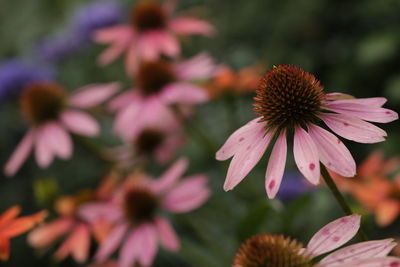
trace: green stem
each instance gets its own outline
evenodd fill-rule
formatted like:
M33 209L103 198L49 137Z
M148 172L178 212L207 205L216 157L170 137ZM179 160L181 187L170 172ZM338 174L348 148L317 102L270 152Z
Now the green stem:
M321 175L330 190L339 204L346 215L350 215L354 214L351 209L349 205L347 203L345 199L337 187L335 183L329 174L324 165L321 164ZM360 227L358 234L362 241L367 241L368 239L366 235L361 226Z

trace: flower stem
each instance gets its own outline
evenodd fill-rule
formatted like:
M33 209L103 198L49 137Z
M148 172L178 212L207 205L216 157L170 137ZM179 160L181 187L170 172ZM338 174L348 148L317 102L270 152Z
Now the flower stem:
M334 181L329 174L324 165L321 164L321 175L330 190L339 204L346 215L352 215L353 213L350 207L347 203L345 199L337 187ZM367 241L368 239L366 235L361 226L360 227L358 234L362 241Z

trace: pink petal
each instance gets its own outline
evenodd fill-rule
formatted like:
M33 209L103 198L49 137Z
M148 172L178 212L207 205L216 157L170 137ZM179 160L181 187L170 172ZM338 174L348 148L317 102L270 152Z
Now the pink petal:
M294 139L294 155L295 161L300 171L308 181L315 185L319 183L320 176L319 155L318 150L315 144L309 134L301 127L297 127L295 130Z
M198 19L189 17L179 17L181 18L176 18L170 21L169 25L168 26L174 33L182 35L194 35L194 34L207 36L211 36L215 34L215 29L212 25L207 22L203 20Z
M285 167L287 154L287 149L286 132L283 130L278 137L272 151L269 159L267 168L265 176L265 186L267 194L270 199L273 199L276 195L279 189L282 179Z
M400 258L396 257L382 257L380 258L366 259L347 264L341 266L344 267L361 267L359 266L366 267L399 267L400 265ZM325 266L328 267L330 266Z
M189 80L201 80L210 78L214 75L217 67L214 62L212 58L206 53L201 53L201 54L175 65L175 71L180 79L188 81Z
M116 204L107 202L105 203L100 203L94 202L90 203L84 204L80 206L77 212L80 218L87 222L92 223L92 224L100 220L105 219L112 223L116 223L123 218L123 213L121 209Z
M108 259L114 251L115 251L122 241L123 237L124 238L128 228L128 224L127 223L123 223L115 226L113 230L108 234L106 239L101 243L94 257L95 261L98 262L102 262Z
M164 192L169 189L174 185L187 169L189 161L185 158L181 158L175 162L166 172L164 172L160 178L156 180L155 184L151 188L156 192L161 193L159 192Z
M165 31L163 31L158 33L157 41L161 52L166 55L170 57L174 58L178 57L181 51L179 42L178 41L174 36L169 33Z
M63 112L60 116L61 121L65 126L68 129L72 132L80 135L89 136L95 136L99 134L100 129L98 124L96 120L91 116L84 112L73 110L68 110Z
M74 223L74 221L69 218L62 218L54 221L50 223L42 225L33 230L28 236L28 242L32 247L39 248L46 247L52 244L60 237L70 230Z
M307 251L312 254L317 256L322 254L333 250L339 247L347 242L355 236L360 226L360 222L361 216L357 215L352 215L343 217L331 222L322 228L312 237L307 246Z
M319 152L320 160L325 166L337 173L345 177L353 177L356 173L356 165L354 160L350 152L345 146L337 137L325 130L318 126L314 125L309 125L309 133L314 142L317 146Z
M122 43L117 43L110 45L105 51L100 54L97 60L97 64L102 67L106 66L110 64L114 61L120 56L122 55L127 48L128 46L128 44Z
M157 251L157 235L154 226L149 224L144 224L139 226L131 232L127 240L124 244L121 251L120 256L119 267L131 267L136 258L143 267L147 267L151 265L153 261Z
M95 84L89 85L79 89L76 93L75 91L70 98L69 102L73 107L82 108L88 108L93 107L102 103L110 98L114 94L118 91L120 87L120 83L116 82L111 83L103 84Z
M124 92L123 92L111 100L108 105L108 109L112 112L115 112L122 109L123 108L124 108L130 105L128 104L134 103L137 97L137 94L134 89L131 89Z
M348 95L337 93L332 93L325 95L329 98L327 99L335 100L335 98L339 99L334 103L351 104L357 104L375 107L380 107L387 102L387 99L383 97L364 98L360 98L344 99L344 97L348 96Z
M264 123L259 123L258 127L253 130L257 130L253 133L246 135L242 145L240 147L236 152L229 166L227 176L224 185L224 190L227 191L233 189L239 182L243 180L259 161L263 155L273 135L269 132L265 133Z
M18 145L14 152L12 154L10 158L7 162L4 168L4 173L8 176L13 176L19 169L28 156L33 147L34 143L35 134L36 134L34 129L30 129L26 134Z
M247 136L252 136L257 133L263 128L265 127L265 123L257 123L261 118L256 118L246 124L237 130L231 135L220 149L216 153L216 159L221 161L226 160L233 156L240 148L246 140Z
M131 45L128 50L126 54L125 61L125 70L128 75L132 77L136 72L137 71L138 63L139 59L137 51L137 47L133 45Z
M164 87L160 96L163 101L168 104L184 103L185 104L197 104L205 102L208 100L208 95L206 91L201 87L197 85L186 83L181 82L177 82L171 84Z
M383 257L387 255L396 245L393 239L386 239L382 240L368 241L355 244L338 250L325 257L320 263L332 267L336 266L340 266L345 263L351 263L363 259L369 259L379 257Z
M351 116L354 116L361 119L374 122L386 123L391 122L398 119L398 114L391 110L384 108L365 105L359 104L346 103L340 102L345 100L330 101L325 103L326 108L330 110L335 112L340 113Z
M71 157L73 148L72 141L70 135L66 132L64 128L57 123L53 122L50 122L43 126L42 134L47 140L47 145L54 153L56 155L63 159L67 159Z
M44 125L39 128L37 128L36 133L36 137L37 139L35 145L35 155L37 163L41 168L44 168L49 166L53 160L54 156L54 152L51 145L50 145L45 133L44 132L46 127L45 126L47 125Z
M90 237L89 228L84 224L79 224L70 235L67 239L56 252L55 255L59 260L65 259L70 252L74 260L78 263L83 263L87 261L89 251L90 241Z
M145 60L149 60L149 61L158 59L159 56L161 52L159 41L159 31L152 31L141 34L137 42L137 53Z
M190 177L189 177L175 186L175 187L168 192L162 201L162 205L167 211L178 213L187 212L195 209L202 205L210 196L210 191L206 186L208 178L204 175L195 175Z
M109 27L101 29L100 29L96 31L95 32L93 36L93 41L99 43L110 43L117 42L121 40L126 38L126 36L132 36L132 28L128 25L118 25L116 26Z
M319 116L325 123L329 128L337 134L347 139L358 142L363 143L373 143L380 142L385 140L384 136L387 136L386 132L372 124L348 115L340 114L332 114L324 113L326 114Z
M155 225L157 229L159 238L161 243L167 250L175 252L179 250L180 246L180 242L178 237L176 233L169 222L166 219L159 217L155 219Z

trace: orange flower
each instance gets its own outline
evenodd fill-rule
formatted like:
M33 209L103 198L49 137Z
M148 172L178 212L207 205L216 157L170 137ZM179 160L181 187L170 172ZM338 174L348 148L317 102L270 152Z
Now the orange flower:
M246 67L237 72L236 72L227 66L222 66L218 69L216 74L213 80L209 85L205 87L211 99L217 98L224 94L229 92L234 93L243 93L254 92L258 85L263 68L259 65L252 66Z
M13 206L0 215L0 260L4 261L8 260L10 252L10 239L21 234L28 231L34 227L38 223L42 222L47 215L47 211L41 211L29 216L25 216L17 218L21 211L20 206Z
M351 179L343 179L338 175L332 173L341 190L349 193L364 207L366 211L375 214L377 224L382 227L390 225L400 214L400 175L395 176L392 180L389 175L391 174L400 167L399 159L395 157L385 160L383 153L379 151L375 151L358 167L357 176Z

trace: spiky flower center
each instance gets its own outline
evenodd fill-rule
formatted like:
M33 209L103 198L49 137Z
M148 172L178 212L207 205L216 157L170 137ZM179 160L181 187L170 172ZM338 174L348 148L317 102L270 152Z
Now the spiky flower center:
M311 261L312 257L308 254L302 251L302 245L295 240L278 235L261 234L254 236L243 243L237 253L234 260L233 267L311 267L315 265Z
M125 214L129 221L130 221L134 224L139 224L139 223L152 220L158 207L158 201L155 195L145 187L135 186L126 193L124 197L124 208Z
M321 104L324 94L323 87L317 79L311 74L306 72L299 67L288 65L280 65L267 72L261 80L256 93L254 108L256 115L262 117L261 120L266 122L269 129L279 129L292 128L296 126L305 126L317 120L321 109Z
M20 103L22 112L24 116L30 123L35 124L40 124L48 121L57 119L60 113L63 109L65 105L67 97L65 92L62 87L57 84L53 83L34 83L27 86L24 90L21 96Z
M157 129L150 129L150 128L142 131L139 135L134 144L136 148L139 152L140 153L147 154L145 155L151 154L160 146L165 139L165 134L161 131Z
M131 17L131 22L138 31L141 32L165 28L167 20L167 16L160 3L150 0L142 0L133 7Z
M137 84L143 95L149 95L154 94L160 92L163 87L168 84L174 81L175 77L173 69L171 65L168 61L162 60L156 61L147 61L140 64L136 78Z

